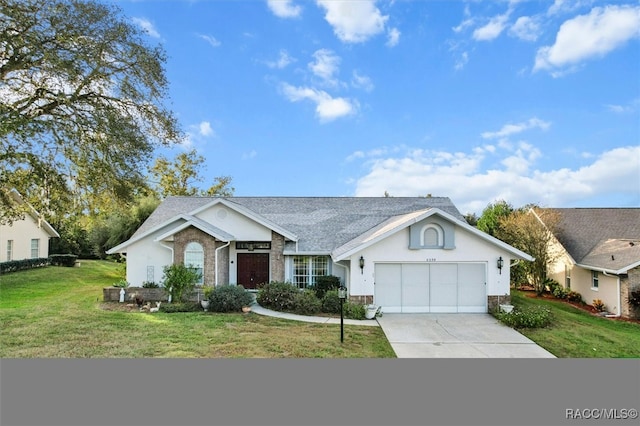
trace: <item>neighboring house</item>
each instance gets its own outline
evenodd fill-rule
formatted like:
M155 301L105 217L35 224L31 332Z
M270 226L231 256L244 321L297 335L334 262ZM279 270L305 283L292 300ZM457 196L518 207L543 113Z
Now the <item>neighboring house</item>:
M510 263L516 259L533 260L530 256L470 226L448 198L433 197L419 198L387 197L231 197L227 198L168 197L128 240L107 252L127 254L127 280L138 287L145 281L161 282L165 265L183 263L201 269L205 285L240 284L251 290L268 281L285 281L301 288L313 285L318 276L335 275L348 287L350 300L381 305L385 312L487 312L490 307L509 300Z
M30 205L25 201L17 191L13 190L9 193L11 201L22 207L26 211L24 218L13 221L10 225L4 224L0 224L0 262L37 258L47 258L49 255L49 238L61 237L54 228Z
M625 317L635 316L628 304L630 291L640 290L640 208L554 208L550 210L557 212L559 221L555 234L557 243L552 249L560 256L548 269L548 276L574 291L580 293L586 303L591 304L595 298L603 301L607 311Z

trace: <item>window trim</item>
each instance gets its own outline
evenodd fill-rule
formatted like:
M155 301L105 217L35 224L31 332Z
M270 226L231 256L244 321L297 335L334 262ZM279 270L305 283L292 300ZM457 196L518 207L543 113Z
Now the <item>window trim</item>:
M304 289L309 288L315 285L317 281L317 277L331 274L329 257L324 255L294 255L292 258L291 269L292 267L291 281L294 286L300 289ZM298 262L301 258L304 262L304 274L298 274ZM316 262L322 260L321 264ZM319 274L318 271L324 272Z
M7 240L6 253L7 257L7 261L12 261L13 259L13 254L14 240Z
M599 289L599 271L592 270L592 277L591 290L596 291L600 290Z
M195 241L191 241L185 246L183 258L184 264L186 266L198 270L200 273L200 278L196 285L204 285L204 276L205 256L204 249L203 245L199 242ZM190 254L201 254L201 265L194 264L189 258L190 262L187 262L187 256ZM196 244L199 248L199 250L189 249L190 246L195 246Z
M31 239L30 253L32 259L36 259L40 257L40 239ZM35 257L34 254L34 249L35 251ZM35 246L34 248L34 244L35 242Z
M434 223L428 223L421 228L420 233L420 246L424 248L444 248L444 231L442 227L438 224ZM436 239L437 241L435 245L430 244L426 244L426 240L425 235L427 231L431 230L432 228L436 233Z

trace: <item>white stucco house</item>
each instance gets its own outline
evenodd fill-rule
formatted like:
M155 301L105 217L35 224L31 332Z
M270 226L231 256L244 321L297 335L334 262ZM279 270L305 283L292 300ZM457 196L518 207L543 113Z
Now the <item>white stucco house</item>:
M549 249L559 254L556 261L548 267L548 276L554 279L567 288L580 293L584 301L590 305L596 298L604 302L607 311L619 316L628 317L638 317L638 312L629 305L630 292L640 290L640 208L551 208L558 216L558 223L554 232L555 241Z
M58 233L32 206L28 204L16 190L11 190L9 193L10 201L21 207L26 212L23 218L14 221L10 224L0 224L0 262L4 262L27 259L46 258L49 256L49 242L50 238L61 237Z
M533 260L529 255L470 226L450 200L443 197L375 197L167 197L128 241L108 250L109 254L120 253L126 256L128 282L139 287L145 280L161 283L164 265L184 263L202 270L203 285L241 284L248 290L257 289L262 282L285 281L301 288L313 285L319 275L337 275L347 288L350 300L381 305L384 312L486 312L494 305L509 300L510 264L516 260Z

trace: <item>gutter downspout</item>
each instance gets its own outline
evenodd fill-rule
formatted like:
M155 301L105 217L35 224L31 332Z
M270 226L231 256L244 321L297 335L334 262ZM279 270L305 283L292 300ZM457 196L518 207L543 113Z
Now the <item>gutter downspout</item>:
M218 278L219 274L218 275L219 270L218 259L218 251L222 249L229 246L230 245L230 241L226 243L226 244L215 249L214 255L215 263L215 285L213 286L217 287L219 284Z
M621 296L620 292L621 286L620 279L619 275L612 275L608 274L605 270L602 270L602 273L606 276L611 277L615 276L617 279L617 290L618 304L617 308L618 312L617 311L616 317L621 317Z
M160 246L167 249L171 251L171 262L173 265L174 261L174 251L173 247L167 246L161 243L160 242ZM171 295L169 292L169 300L168 298L170 304L171 301Z

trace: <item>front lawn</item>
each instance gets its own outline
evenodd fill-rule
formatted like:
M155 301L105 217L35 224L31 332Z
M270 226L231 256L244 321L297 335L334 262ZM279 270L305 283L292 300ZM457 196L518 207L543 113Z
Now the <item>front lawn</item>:
M344 343L340 344L340 326L297 322L252 314L178 313L148 313L102 310L102 288L120 280L120 266L112 262L83 260L80 268L51 267L0 275L0 358L145 358L150 357L185 358L396 358L393 350L379 327L345 325Z
M602 318L558 300L542 298L530 298L530 292L512 291L512 304L523 308L537 306L544 306L550 309L553 317L551 326L537 329L521 329L520 332L559 358L611 358L640 357L640 324L611 319Z

